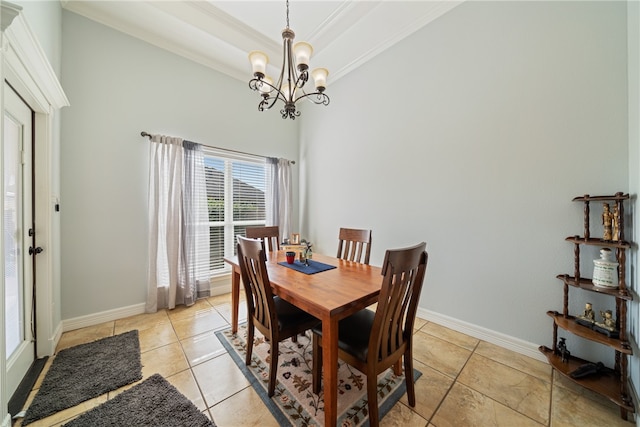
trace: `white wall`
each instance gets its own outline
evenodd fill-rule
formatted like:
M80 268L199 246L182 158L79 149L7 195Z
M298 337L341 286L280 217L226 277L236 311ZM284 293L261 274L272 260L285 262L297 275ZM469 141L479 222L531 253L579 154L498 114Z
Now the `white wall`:
M628 191L626 3L622 2L466 2L326 89L332 100L328 108L307 109L301 127L301 219L303 235L313 240L320 252L334 254L339 226L373 228L372 264L381 264L385 250L426 241L430 259L420 308L532 343L552 346L552 322L545 311L562 309L562 285L555 275L573 272L573 246L563 238L582 233L582 205L570 201L586 192L594 195ZM613 300L574 290L569 298L573 312L583 309L585 301L592 300L596 309L613 308ZM581 354L588 345L578 338L567 337L572 354ZM590 255L584 260L585 276L591 274ZM601 233L594 218L593 234Z
M62 319L69 319L142 303L146 298L147 242L148 139L140 137L141 131L171 135L206 144L264 155L296 159L298 154L296 122L282 120L278 115L258 112L256 95L243 83L67 11L63 11L63 83L71 104L62 114L61 174L62 268Z

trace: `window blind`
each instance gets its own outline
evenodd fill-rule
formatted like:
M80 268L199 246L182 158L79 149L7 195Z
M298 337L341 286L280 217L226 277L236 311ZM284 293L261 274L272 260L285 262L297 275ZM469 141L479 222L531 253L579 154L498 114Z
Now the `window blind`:
M236 235L245 236L246 226L265 225L266 215L265 195L268 184L266 169L266 159L262 157L231 153L203 146L205 167L205 176L207 188L207 202L209 214L210 268L212 275L228 271L229 267L224 262L224 256L232 256L236 254Z

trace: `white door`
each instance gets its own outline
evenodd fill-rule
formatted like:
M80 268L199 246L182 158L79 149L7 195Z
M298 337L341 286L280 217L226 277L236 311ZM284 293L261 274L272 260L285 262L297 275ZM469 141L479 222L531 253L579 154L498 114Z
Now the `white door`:
M3 147L4 161L4 227L5 315L5 322L7 381L8 396L12 396L22 379L29 369L35 357L35 344L33 318L33 257L28 253L33 240L31 236L33 227L32 212L32 111L5 82L4 89L5 100L4 119L4 143Z

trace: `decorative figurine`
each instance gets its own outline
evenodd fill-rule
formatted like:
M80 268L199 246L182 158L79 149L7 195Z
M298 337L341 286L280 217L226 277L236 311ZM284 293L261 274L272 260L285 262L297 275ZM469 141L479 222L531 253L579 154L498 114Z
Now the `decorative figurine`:
M595 322L595 314L592 308L592 303L588 302L585 305L585 309L582 315L576 316L575 321L579 324L591 328Z
M608 203L603 203L603 212L602 217L604 229L603 238L605 240L612 240L612 224L613 216L610 210Z
M616 328L616 323L612 316L612 310L607 310L599 312L603 319L602 322L595 322L593 328L595 330L598 332L606 335L613 338L618 338L619 332Z
M615 204L613 210L613 223L612 240L614 241L618 241L621 239L620 232L620 214L618 206L618 204Z
M557 346L556 354L557 352L561 357L561 361L564 363L568 363L568 359L570 355L570 353L566 346L565 337L560 337Z

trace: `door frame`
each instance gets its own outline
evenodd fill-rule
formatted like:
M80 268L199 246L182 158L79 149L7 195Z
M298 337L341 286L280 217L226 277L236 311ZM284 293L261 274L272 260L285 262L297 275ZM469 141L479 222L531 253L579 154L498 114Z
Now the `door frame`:
M60 304L60 264L59 237L60 221L55 208L58 203L59 172L58 148L60 131L58 110L70 104L54 71L36 37L28 25L20 6L6 2L0 2L1 29L0 36L0 81L7 80L34 111L34 165L35 174L34 185L36 211L34 217L37 244L45 250L35 258L36 268L35 287L37 334L37 357L52 355L62 332ZM11 420L7 410L9 398L6 394L6 356L3 343L0 347L0 427L11 426ZM4 277L0 283L0 314L4 319ZM0 328L0 344L5 342L4 328ZM0 99L0 106L4 111L4 95ZM4 201L0 197L0 210ZM0 255L4 252L0 242ZM3 220L0 215L0 228Z

